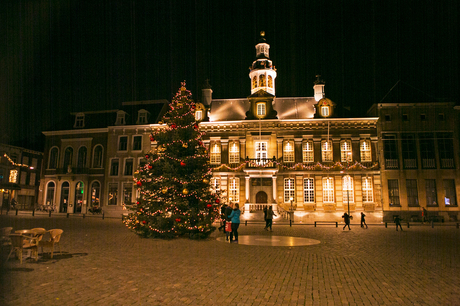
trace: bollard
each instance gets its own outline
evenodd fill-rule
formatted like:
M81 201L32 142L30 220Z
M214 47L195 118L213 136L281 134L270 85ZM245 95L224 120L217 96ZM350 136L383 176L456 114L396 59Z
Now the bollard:
M18 214L18 209L16 209L16 217Z
M460 223L457 223L456 226L457 229L459 229L460 225Z
M292 220L290 220L290 225L292 228Z
M35 209L33 209L32 214L33 217L35 213Z
M69 213L67 213L66 217L69 218Z
M387 222L385 222L385 228L387 228Z
M247 219L245 222L245 226L247 226Z
M410 228L410 225L408 221L407 224L407 228Z
M49 212L49 217L51 217L51 209Z
M105 215L104 217L104 212L102 212L102 217L103 221L104 219ZM122 220L123 222L123 218L122 216Z
M82 215L83 219L85 218L85 214Z
M431 221L432 228L434 228L434 221Z

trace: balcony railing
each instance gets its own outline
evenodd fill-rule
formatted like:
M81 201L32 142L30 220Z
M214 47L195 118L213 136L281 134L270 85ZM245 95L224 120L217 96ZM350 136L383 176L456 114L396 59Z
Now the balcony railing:
M417 160L415 159L405 159L403 160L404 168L409 169L416 169L417 167Z
M275 168L276 166L275 160L266 158L262 158L260 159L247 159L248 162L246 166L248 168Z
M422 167L426 169L431 169L436 167L435 159L422 159Z
M398 169L399 167L399 160L397 159L386 159L385 162L385 168L388 169Z
M445 169L450 169L454 168L454 160L452 159L441 159L441 167Z

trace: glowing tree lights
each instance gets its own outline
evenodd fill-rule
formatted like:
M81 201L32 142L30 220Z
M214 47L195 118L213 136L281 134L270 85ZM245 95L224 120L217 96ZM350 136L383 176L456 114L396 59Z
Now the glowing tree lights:
M134 181L139 191L139 198L132 212L123 222L135 232L144 237L151 237L170 238L180 236L185 236L193 238L205 238L216 229L212 224L219 216L219 197L210 191L210 182L212 174L209 162L209 155L201 140L203 134L200 130L194 116L195 103L191 98L191 93L186 89L184 81L180 89L173 99L168 112L163 116L163 124L158 128L153 130L149 140L158 144L145 157L145 162L141 163L139 169L135 172Z

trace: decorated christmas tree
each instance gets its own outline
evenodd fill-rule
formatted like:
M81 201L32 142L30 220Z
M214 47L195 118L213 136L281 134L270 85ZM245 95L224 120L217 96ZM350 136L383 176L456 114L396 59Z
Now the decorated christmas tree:
M180 236L195 238L205 238L215 230L213 223L219 216L219 206L220 200L216 193L212 193L210 187L210 181L212 174L209 162L209 155L202 141L203 134L200 130L194 116L195 104L191 97L191 93L186 89L184 81L182 86L171 102L168 111L164 116L159 128L154 128L150 137L151 142L157 143L146 156L144 161L134 175L134 181L139 189L139 197L132 213L124 220L125 224L136 233L144 237L151 237L170 238Z

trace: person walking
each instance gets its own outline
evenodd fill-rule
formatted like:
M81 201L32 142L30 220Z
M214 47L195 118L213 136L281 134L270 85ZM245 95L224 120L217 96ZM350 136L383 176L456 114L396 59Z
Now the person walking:
M230 237L230 243L235 242L236 243L238 243L238 230L240 223L240 216L241 212L239 209L239 204L237 203L235 203L235 207L229 216L228 216L232 223L231 226L232 232L231 230ZM235 238L235 239L233 242L233 238Z
M227 205L224 203L221 207L221 225L218 229L220 232L223 228L224 232L225 230L226 219L225 212Z
M273 216L276 216L273 210L271 204L268 210L266 218L267 220L265 230L268 230L269 227L271 232L272 230Z
M366 225L365 216L366 216L362 211L361 213L361 226L363 229L365 224L367 230L368 227L367 224Z
M267 213L268 211L267 206L264 206L263 210L264 216L265 225L264 229L267 230L268 226Z
M348 225L349 230L351 230L350 225L350 216L345 212L342 217L344 220L345 224L343 228L343 231Z
M402 219L398 216L397 215L394 219L394 221L396 224L396 231L398 231L398 225L400 228L402 232L403 230L400 222Z
M229 217L229 216L232 212L232 203L230 202L228 206L225 209L224 218L225 216L225 223L229 222L231 221ZM224 226L224 230L226 234L226 241L230 240L229 239L230 232L228 230L227 232Z

